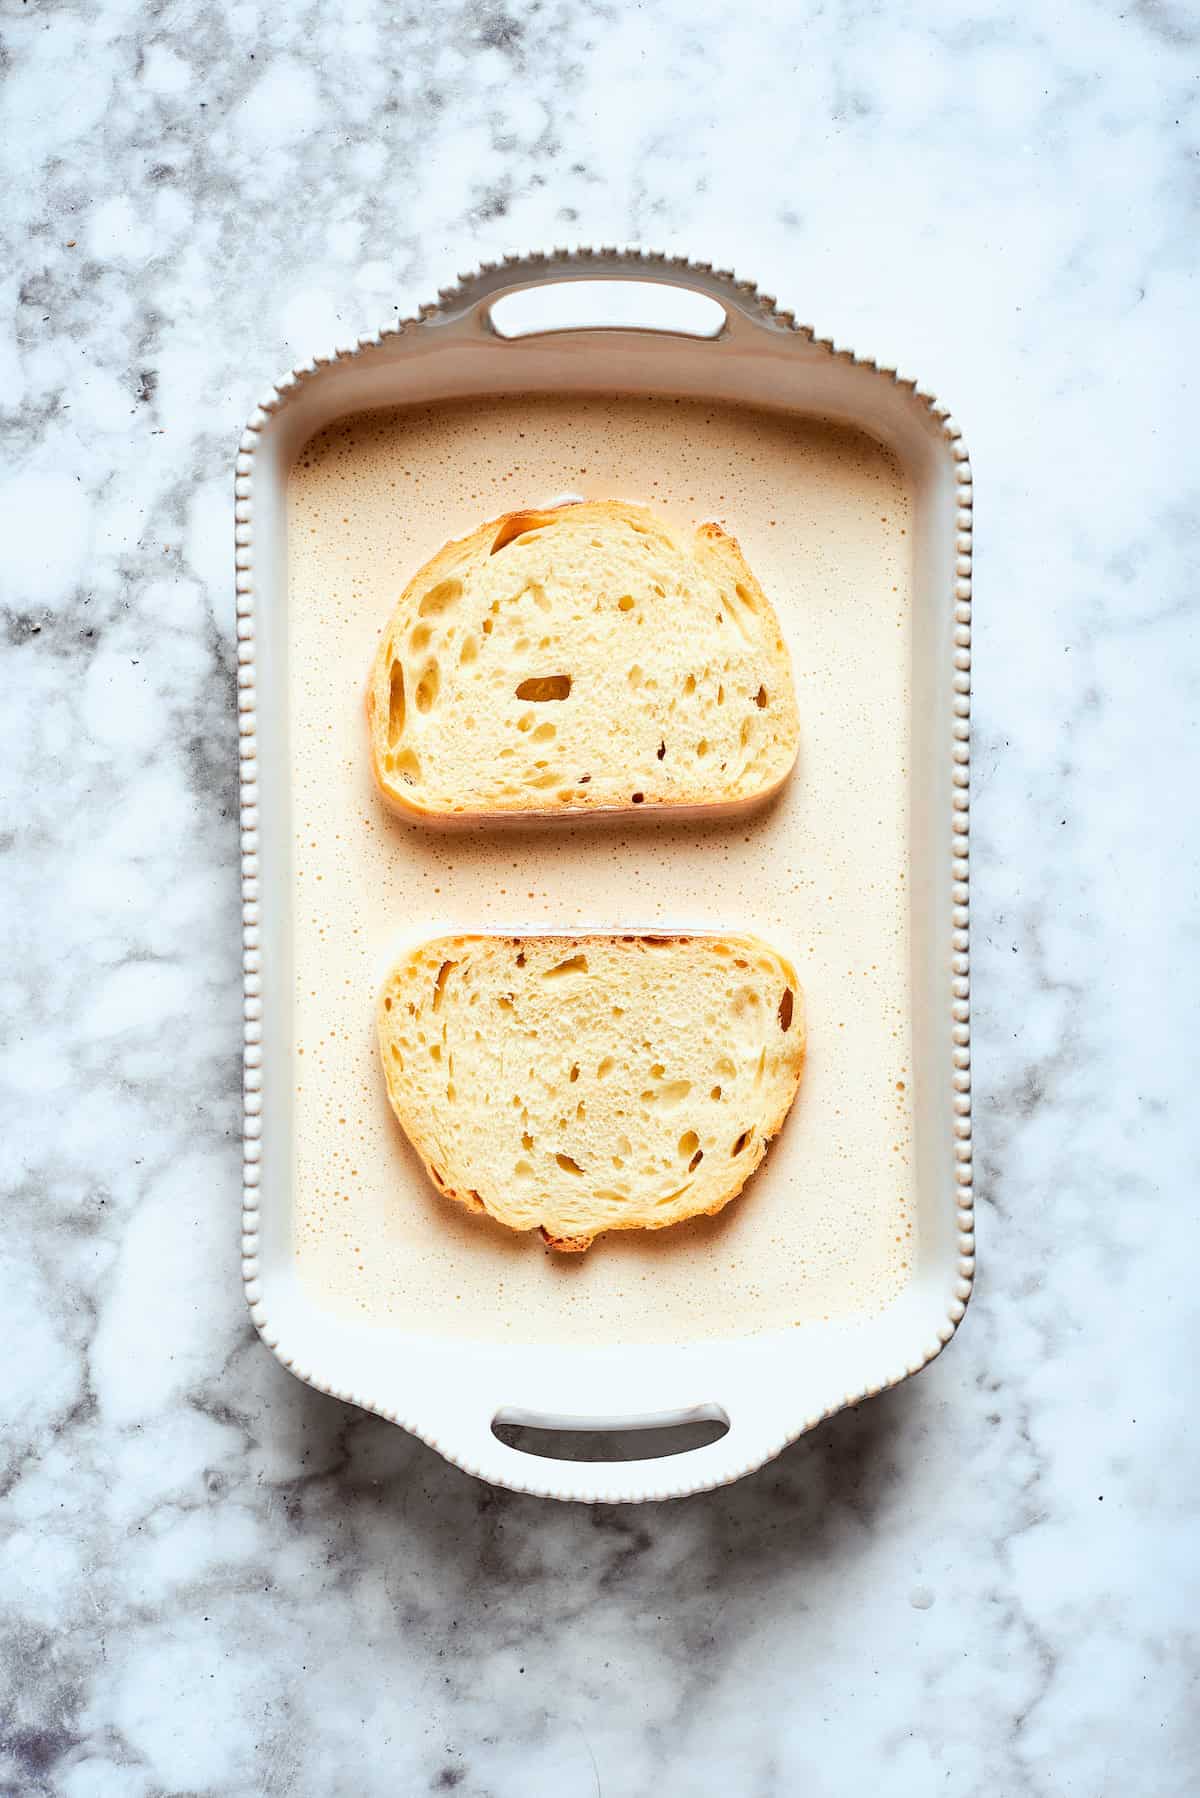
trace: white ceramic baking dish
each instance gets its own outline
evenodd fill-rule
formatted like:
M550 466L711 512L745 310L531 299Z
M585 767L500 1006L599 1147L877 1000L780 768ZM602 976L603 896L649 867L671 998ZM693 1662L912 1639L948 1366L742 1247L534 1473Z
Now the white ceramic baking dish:
M395 1421L480 1478L530 1493L595 1502L680 1496L731 1481L758 1467L824 1418L915 1373L939 1353L962 1318L973 1278L968 963L968 813L972 477L960 434L943 407L908 378L819 338L747 283L707 266L635 251L597 250L513 258L463 279L419 315L296 368L266 395L243 435L236 465L236 563L245 993L244 1281L254 1324L282 1363L315 1388ZM754 1336L601 1347L439 1339L418 1315L410 1328L354 1322L321 1305L297 1275L293 1205L292 834L289 814L287 476L300 446L336 418L370 408L445 401L466 395L604 393L687 395L847 422L884 443L904 466L914 497L909 864L916 1255L909 1282L885 1311ZM729 1422L721 1440L663 1458L594 1462L536 1456L499 1440L497 1421L576 1430L634 1430L706 1418Z

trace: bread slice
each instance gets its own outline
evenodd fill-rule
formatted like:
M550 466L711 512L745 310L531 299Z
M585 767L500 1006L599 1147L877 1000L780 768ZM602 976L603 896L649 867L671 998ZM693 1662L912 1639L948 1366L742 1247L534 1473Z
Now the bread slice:
M733 539L714 523L680 532L642 506L605 500L510 514L443 548L408 584L383 635L371 673L367 701L373 774L384 797L402 811L432 819L571 814L676 807L705 809L760 800L782 784L798 753L798 719L789 660L776 616Z
M380 1048L391 1106L440 1191L518 1231L538 1228L551 1248L579 1252L604 1230L659 1229L699 1214L715 1214L738 1194L779 1129L797 1091L805 1053L804 1003L795 971L781 955L750 936L584 935L454 936L429 941L405 955L384 984L378 1014Z

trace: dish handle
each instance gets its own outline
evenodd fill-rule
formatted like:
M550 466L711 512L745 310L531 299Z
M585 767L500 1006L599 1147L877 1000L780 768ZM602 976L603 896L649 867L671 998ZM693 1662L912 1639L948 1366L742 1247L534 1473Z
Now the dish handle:
M443 1409L434 1447L469 1472L489 1482L536 1495L585 1502L635 1502L683 1496L729 1483L771 1458L787 1445L767 1407L699 1403L675 1410L625 1416L549 1413L478 1401L465 1410Z
M589 330L640 330L725 342L752 334L795 330L792 315L776 312L774 301L731 273L685 260L630 251L604 250L554 253L517 258L485 268L442 296L438 306L428 309L424 322L431 327L456 327L465 334L516 342L525 337Z

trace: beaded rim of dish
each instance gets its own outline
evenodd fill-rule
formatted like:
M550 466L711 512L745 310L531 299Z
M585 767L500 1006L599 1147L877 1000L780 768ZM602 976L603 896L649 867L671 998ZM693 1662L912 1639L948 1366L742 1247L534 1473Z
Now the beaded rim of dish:
M517 1491L585 1502L637 1502L689 1495L734 1482L769 1462L792 1442L831 1416L903 1381L933 1360L954 1335L971 1295L975 1269L969 991L969 818L973 476L962 433L945 406L896 368L824 339L749 281L702 261L634 248L607 246L512 254L482 265L439 293L437 302L290 369L261 400L240 439L235 470L235 561L243 947L243 1148L242 1276L250 1315L265 1343L296 1376L335 1399L369 1410L413 1433L465 1472ZM951 739L952 770L951 869L952 886L951 1041L958 1260L945 1319L922 1353L881 1380L848 1393L821 1412L812 1414L750 1462L708 1480L685 1477L697 1451L665 1459L664 1465L678 1467L682 1480L607 1493L587 1489L583 1462L579 1485L567 1492L520 1478L525 1455L488 1470L461 1457L416 1422L358 1392L332 1388L311 1366L282 1347L264 1309L259 1257L259 1203L262 1145L262 946L260 932L259 802L255 654L255 604L251 478L259 433L302 384L321 371L487 298L495 275L561 278L567 268L605 271L646 269L702 277L705 291L735 299L740 306L834 357L874 371L904 389L939 422L954 459L957 484Z

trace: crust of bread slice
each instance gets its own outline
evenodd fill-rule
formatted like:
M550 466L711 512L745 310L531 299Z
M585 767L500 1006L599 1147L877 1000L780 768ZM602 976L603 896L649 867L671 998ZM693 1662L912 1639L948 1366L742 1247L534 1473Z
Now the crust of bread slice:
M445 546L408 583L383 633L370 674L366 699L372 772L382 797L405 816L443 824L662 811L685 815L746 808L777 792L796 761L800 729L789 657L775 613L734 539L713 522L682 532L645 507L609 499L508 514Z
M803 995L794 969L783 955L745 934L585 934L564 935L456 935L428 941L404 954L384 983L378 1006L378 1042L391 1107L440 1193L519 1231L539 1230L548 1247L564 1253L585 1251L604 1230L661 1230L690 1217L716 1214L740 1192L783 1123L800 1083L806 1047Z

